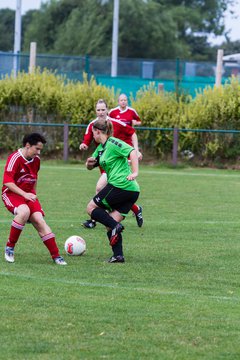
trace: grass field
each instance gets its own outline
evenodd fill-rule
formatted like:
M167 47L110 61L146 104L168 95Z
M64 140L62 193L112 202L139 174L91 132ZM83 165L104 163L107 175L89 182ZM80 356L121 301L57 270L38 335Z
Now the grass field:
M139 229L134 218L130 216L124 221L125 229L123 235L126 264L109 264L104 261L112 254L101 224L92 230L83 229L79 223L87 218L85 211L86 205L93 194L99 171L88 172L83 165L43 162L39 180L38 194L46 214L46 219L57 237L58 244L63 252L64 240L71 235L78 234L87 241L87 253L81 257L66 257L69 266L60 267L53 264L46 249L31 226L27 225L16 248L14 265L4 262L3 252L12 217L1 204L1 236L0 303L1 322L0 329L0 359L142 359L191 359L240 359L240 269L239 265L240 241L240 173L236 171L201 169L171 169L147 166L141 166L139 181L142 191L139 202L144 208L144 227ZM4 162L0 162L1 175Z

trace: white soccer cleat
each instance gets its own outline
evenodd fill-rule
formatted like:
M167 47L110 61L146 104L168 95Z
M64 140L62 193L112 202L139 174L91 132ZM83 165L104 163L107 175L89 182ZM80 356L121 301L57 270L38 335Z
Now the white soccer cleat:
M67 265L67 264L63 258L63 257L60 256L55 258L52 260L56 263L54 264L61 265Z
M14 248L12 247L6 246L5 251L5 260L10 263L13 263L14 261Z

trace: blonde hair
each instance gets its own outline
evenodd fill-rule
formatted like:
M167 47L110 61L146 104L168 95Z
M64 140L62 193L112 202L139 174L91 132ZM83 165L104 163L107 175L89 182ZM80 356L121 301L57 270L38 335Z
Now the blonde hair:
M118 98L119 101L120 97L124 96L124 98L125 96L128 101L128 98L126 94L125 93L121 93Z
M105 134L109 137L113 135L113 126L111 121L106 119L106 120L101 119L97 119L93 124L93 128L96 129L100 130L101 132Z

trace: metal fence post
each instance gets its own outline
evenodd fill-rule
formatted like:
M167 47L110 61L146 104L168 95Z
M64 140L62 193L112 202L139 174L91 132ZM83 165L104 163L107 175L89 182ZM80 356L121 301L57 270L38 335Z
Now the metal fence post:
M87 75L87 79L89 82L90 78L90 63L89 65L90 61L89 56L90 55L86 54L85 59L85 72Z
M63 160L66 161L68 160L68 147L69 141L68 143L69 133L69 125L66 123L64 123L64 147L63 156Z
M177 101L179 101L180 91L180 60L178 57L176 60L176 73L175 88L176 98L177 96Z
M172 163L175 167L177 165L178 157L178 137L179 129L176 127L174 127L173 132L173 144L172 159Z

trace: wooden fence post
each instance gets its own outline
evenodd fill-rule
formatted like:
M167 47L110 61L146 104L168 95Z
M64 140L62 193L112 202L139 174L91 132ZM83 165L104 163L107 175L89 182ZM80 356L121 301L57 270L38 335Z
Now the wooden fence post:
M221 85L222 78L223 64L223 56L224 52L223 49L218 49L217 56L216 74L215 82L215 86L218 87Z
M178 128L175 127L173 131L173 144L172 159L172 163L175 167L177 165L178 157L178 135L179 131Z
M35 71L36 65L36 55L37 43L35 42L31 42L30 45L30 50L29 67L29 73L33 73Z
M69 125L66 123L64 123L64 144L63 159L64 161L68 161L68 147L69 143L68 139L69 135Z

